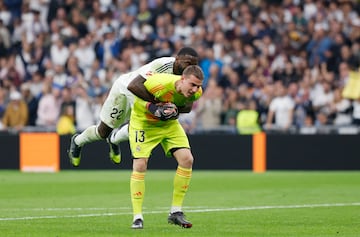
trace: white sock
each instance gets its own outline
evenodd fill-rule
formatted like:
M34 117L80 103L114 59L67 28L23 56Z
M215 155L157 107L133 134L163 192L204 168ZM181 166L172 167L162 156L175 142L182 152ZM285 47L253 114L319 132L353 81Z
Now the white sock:
M137 214L135 215L134 216L133 221L134 221L138 219L144 220L143 219L143 215L141 214Z
M112 134L111 135L110 139L111 143L115 144L119 144L120 142L127 141L129 139L128 124L125 124L125 125L118 129L114 130Z
M95 125L93 125L84 130L82 133L75 137L74 141L78 146L82 146L85 144L87 144L95 141L102 140L102 138L98 135L97 130L97 126Z
M170 213L181 212L182 212L182 211L181 207L176 206L172 206L170 212Z

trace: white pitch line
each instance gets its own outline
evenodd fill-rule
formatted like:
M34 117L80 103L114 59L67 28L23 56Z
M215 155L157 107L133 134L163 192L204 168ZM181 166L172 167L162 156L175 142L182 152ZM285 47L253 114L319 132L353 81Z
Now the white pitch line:
M131 207L119 207L109 208L101 207L87 208L75 207L73 208L5 208L0 210L10 211L14 212L15 211L19 212L30 211L87 211L92 210L96 211L107 210L131 210Z
M360 203L330 203L326 204L313 204L291 205L286 205L264 206L241 207L227 208L208 208L202 209L186 210L186 212L194 213L208 212L231 211L241 211L254 210L277 209L285 209L308 208L334 207L360 206ZM109 213L87 214L68 215L60 216L55 215L45 216L36 216L18 217L0 218L0 221L12 221L23 220L46 219L70 218L91 217L110 216L127 215L131 215L133 212L124 212L120 213ZM70 209L72 208L66 208L62 209L57 207L56 210L92 210L103 209L101 208L76 208ZM166 213L169 211L144 211L144 214L153 214ZM47 210L43 209L39 208L39 210ZM111 207L107 209L112 209Z

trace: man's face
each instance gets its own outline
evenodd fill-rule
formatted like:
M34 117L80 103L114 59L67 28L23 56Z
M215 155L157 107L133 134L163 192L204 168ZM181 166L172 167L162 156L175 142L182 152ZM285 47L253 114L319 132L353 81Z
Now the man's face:
M180 90L179 92L188 98L195 94L201 87L202 85L202 80L199 79L193 75L185 75L187 76L182 76L181 81L179 88Z
M175 61L174 64L173 73L176 75L181 75L185 68L190 65L198 65L198 58L188 55L179 55L181 56L177 56Z

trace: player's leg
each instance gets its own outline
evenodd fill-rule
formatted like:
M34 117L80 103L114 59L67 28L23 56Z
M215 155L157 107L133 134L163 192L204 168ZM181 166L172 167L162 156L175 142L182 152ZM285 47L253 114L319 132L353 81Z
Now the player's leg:
M82 133L73 135L71 139L70 147L68 153L71 162L74 167L78 167L80 163L81 157L81 152L83 145L106 138L106 134L111 134L109 133L113 130L101 121L100 124L91 126L85 129Z
M109 138L111 143L115 144L118 144L124 141L128 141L129 139L129 130L128 132L129 124L127 123L124 124L120 126L122 127L114 129L111 134Z
M192 223L186 220L182 208L184 199L189 187L192 175L192 171L193 157L190 151L190 149L186 148L180 148L173 153L175 157L178 162L178 166L174 177L173 186L173 195L171 208L170 213L168 217L168 222L174 224L179 225L185 228L192 228Z
M150 157L151 152L157 145L162 138L157 130L153 132L142 129L134 128L133 125L136 121L131 121L129 128L129 139L130 147L133 158L133 169L130 180L130 189L133 212L133 222L131 227L134 229L139 229L143 228L143 221L142 206L144 198L145 188L145 174L147 169L148 157Z
M128 123L124 123L120 128L115 128L111 133L107 140L108 143L110 148L110 152L109 155L111 160L115 163L120 163L121 157L121 151L119 145L120 143L124 141L128 141L129 139ZM118 162L115 161L119 160L118 161Z
M130 100L127 95L123 94L124 93L118 94L112 93L113 89L109 94L109 99L108 103L111 105L106 107L109 108L100 114L101 120L106 122L107 125L111 124L111 128L118 128L122 125L127 123L129 119L131 111L131 104ZM106 135L106 140L109 146L109 158L113 163L118 164L121 162L121 153L119 145L120 141L112 141L113 132L118 130L113 129L111 133ZM125 140L129 139L128 138L128 134L127 127L123 130L125 135ZM123 136L123 133L119 133L119 136ZM119 87L117 91L122 91ZM105 107L106 100L104 104Z
M192 175L193 156L190 150L189 142L183 129L178 126L174 126L176 127L169 129L169 137L166 141L166 143L161 143L168 156L170 152L171 152L178 162L178 166L174 177L173 186L173 195L170 213L168 217L168 222L174 224L181 226L185 228L192 228L192 223L186 220L182 208L184 199L189 187Z
M144 198L145 190L145 176L147 167L147 163L148 159L146 158L134 158L133 161L133 170L131 174L130 182L130 186L131 198L133 210L133 222L131 227L134 229L142 229L143 227L143 221L144 219L142 213L142 207Z
M81 157L81 148L86 144L96 141L100 140L107 139L114 128L119 126L128 120L129 114L128 101L126 96L122 92L117 82L115 82L112 87L101 109L100 114L100 118L101 122L97 125L91 126L86 129L80 134L76 134L72 137L69 152L68 152L71 162L75 167L79 166ZM121 158L119 152L113 160L114 163L120 163Z

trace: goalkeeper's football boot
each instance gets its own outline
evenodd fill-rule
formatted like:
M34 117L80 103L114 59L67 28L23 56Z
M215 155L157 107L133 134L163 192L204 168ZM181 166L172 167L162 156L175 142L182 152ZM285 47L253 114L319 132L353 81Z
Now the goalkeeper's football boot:
M76 134L72 136L71 140L70 149L68 151L68 155L70 159L71 164L75 167L78 167L80 164L81 157L81 153L82 147L77 145L74 140L75 140L76 136L78 136L78 134Z
M193 224L186 220L183 212L173 212L175 213L170 213L168 217L168 223L178 225L184 228L191 228Z
M121 155L119 145L117 145L113 143L112 144L109 137L106 139L110 149L109 150L109 156L111 161L115 164L120 164L121 160Z
M143 220L141 219L136 219L132 224L131 228L134 229L143 229Z

